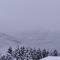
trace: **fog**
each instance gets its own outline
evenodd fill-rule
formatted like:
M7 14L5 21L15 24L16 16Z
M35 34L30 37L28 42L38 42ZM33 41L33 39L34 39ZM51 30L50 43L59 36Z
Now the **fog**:
M31 31L38 30L42 29L52 31L59 31L60 29L60 0L0 0L0 32L9 33L22 32Z

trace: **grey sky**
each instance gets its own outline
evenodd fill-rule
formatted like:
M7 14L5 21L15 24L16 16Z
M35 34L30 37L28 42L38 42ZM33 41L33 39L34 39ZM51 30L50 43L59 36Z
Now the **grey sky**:
M55 31L59 31L60 29L60 0L0 0L0 32L22 32L20 31L24 32L22 31L28 31L38 29L43 29Z

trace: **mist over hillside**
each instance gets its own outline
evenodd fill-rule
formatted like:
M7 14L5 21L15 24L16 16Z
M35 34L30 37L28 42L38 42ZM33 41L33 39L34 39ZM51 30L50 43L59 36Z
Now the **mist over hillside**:
M14 34L16 35L14 36L20 40L23 40L21 41L22 45L29 47L39 48L44 49L42 48L52 49L56 49L60 50L60 33L56 32L52 32L44 31L38 32L40 31L35 31L35 32L21 33Z
M20 41L18 41L18 39L14 37L7 34L3 33L0 32L0 53L2 53L6 52L6 51L11 45L14 49L16 47L18 42L20 43Z
M49 49L55 49L60 50L60 33L55 32L51 32L45 31L47 32L43 31L39 32L40 31L34 31L36 32L32 32L18 33L13 35L9 35L4 33L0 33L0 51L7 49L9 46L16 47L18 46L16 45L22 46L35 48L39 48L44 49L44 48Z

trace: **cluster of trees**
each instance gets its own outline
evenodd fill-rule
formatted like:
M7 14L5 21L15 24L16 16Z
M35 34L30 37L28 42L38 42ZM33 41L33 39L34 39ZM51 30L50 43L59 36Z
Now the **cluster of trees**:
M1 60L30 60L28 59L35 60L39 60L48 56L58 56L59 54L57 50L49 51L45 49L41 50L40 48L38 49L33 48L35 49L30 48L20 47L19 47L13 50L12 47L9 47L9 48L6 55L1 56L0 59Z

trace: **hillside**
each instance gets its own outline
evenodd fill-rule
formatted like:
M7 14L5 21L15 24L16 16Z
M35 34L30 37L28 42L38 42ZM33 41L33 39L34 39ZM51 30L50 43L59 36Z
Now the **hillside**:
M19 33L13 35L3 34L5 33L0 33L0 51L4 50L10 46L15 47L16 47L18 43L20 46L23 46L35 48L39 48L44 49L42 48L51 49L55 49L60 50L60 33L52 32L31 32L29 33L21 33L17 34ZM13 36L14 36L14 37L13 38Z
M9 46L16 47L18 42L20 43L21 42L17 41L19 39L15 39L17 38L11 36L4 33L0 33L0 53L2 53L6 51L6 48L7 50Z
M42 48L43 49L44 48L51 49L55 49L60 50L60 33L54 32L31 32L29 33L21 33L15 34L15 37L19 39L20 40L21 40L22 45L29 47Z

